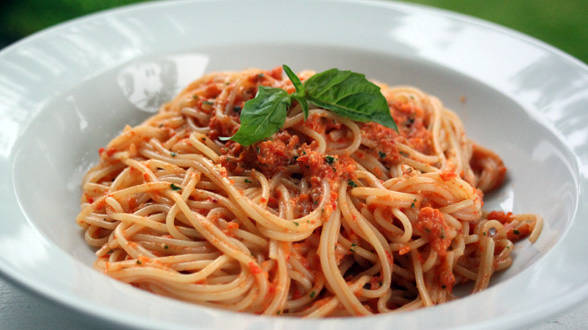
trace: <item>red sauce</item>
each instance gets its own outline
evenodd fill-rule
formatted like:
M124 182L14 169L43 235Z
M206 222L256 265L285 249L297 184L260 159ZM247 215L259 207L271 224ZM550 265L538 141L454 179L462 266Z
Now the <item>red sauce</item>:
M441 264L437 266L436 270L438 274L439 281L441 284L443 289L447 289L450 293L451 292L453 287L455 284L456 280L452 270L448 263L446 262L445 257L442 257Z
M294 154L296 148L300 146L300 139L297 135L293 135L285 131L277 133L274 139L270 141L265 141L258 143L255 150L256 152L256 161L262 172L272 175L278 172L283 171L288 164L292 162Z
M440 174L441 179L444 181L448 181L457 177L457 175L455 172L451 171L442 171Z
M254 262L249 262L249 264L248 264L250 272L255 275L262 273L262 269Z
M531 231L531 227L527 224L526 223L516 228L510 229L506 234L508 239L514 242L518 241L530 235Z
M430 132L426 127L424 111L416 106L412 102L395 100L391 102L391 114L398 126L399 132L398 142L404 143L425 154L431 154L433 150L432 147L432 137Z
M300 150L299 156L297 157L296 161L310 179L311 183L316 182L321 182L324 177L332 181L336 181L340 178L346 179L350 178L356 167L355 163L351 157L346 155L327 155L311 150L311 148L307 146L303 146Z
M497 220L503 224L511 223L514 219L512 212L504 213L506 212L500 211L492 211L487 215L487 219L492 220Z
M515 242L527 237L531 232L531 228L529 224L525 223L517 227L509 229L506 235L509 240ZM515 219L514 215L510 212L506 213L501 211L492 211L486 216L490 220L496 220L504 224L508 224L514 221Z
M399 159L399 153L395 141L400 136L392 129L376 123L375 122L361 123L360 126L362 136L367 139L376 143L378 149L367 151L372 153L373 156L379 158L386 166L391 166L397 163Z
M449 227L446 223L442 214L439 210L429 207L423 207L419 212L415 226L419 234L427 240L429 241L433 249L442 257L446 255L448 248L452 241L447 237L447 232Z

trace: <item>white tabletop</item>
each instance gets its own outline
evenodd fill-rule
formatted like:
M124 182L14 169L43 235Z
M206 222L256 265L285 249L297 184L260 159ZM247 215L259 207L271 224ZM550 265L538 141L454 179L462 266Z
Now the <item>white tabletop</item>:
M73 329L115 329L119 328L108 322L87 316L26 291L0 278L0 329L18 329L22 330L35 329L60 329L64 330ZM585 302L574 309L560 316L530 328L534 330L575 329L588 328L588 302Z

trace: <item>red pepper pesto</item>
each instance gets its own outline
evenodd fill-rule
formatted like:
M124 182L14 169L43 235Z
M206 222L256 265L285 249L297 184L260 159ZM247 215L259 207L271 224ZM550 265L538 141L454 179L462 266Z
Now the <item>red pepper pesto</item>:
M506 234L508 239L514 242L518 241L528 236L531 232L531 228L529 224L525 223L521 225L514 228L509 229ZM506 213L501 211L492 211L486 216L490 220L496 220L506 225L511 223L516 220L514 216L511 212Z
M432 145L432 135L426 126L427 124L423 109L419 108L412 102L407 99L405 100L395 100L390 103L391 114L397 124L399 132L398 134L397 141L410 146L420 152L426 154L432 154L433 150Z
M435 270L443 289L451 291L456 281L450 265L446 261L447 251L452 241L446 236L449 228L441 212L437 209L429 207L423 207L419 212L415 227L419 234L429 242L433 250L436 251L440 259L440 264L436 266Z
M437 209L429 207L424 207L419 210L418 218L415 224L415 227L420 235L430 242L431 246L437 253L441 257L446 256L448 247L451 243L451 239L447 238L447 234L449 227L445 221L442 213Z

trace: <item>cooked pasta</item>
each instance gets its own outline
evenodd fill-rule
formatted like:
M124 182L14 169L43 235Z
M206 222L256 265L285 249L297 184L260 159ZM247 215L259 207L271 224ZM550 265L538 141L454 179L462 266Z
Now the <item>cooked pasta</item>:
M373 314L420 308L453 300L453 286L472 281L474 293L487 287L493 274L511 266L513 243L526 237L534 243L542 229L542 218L537 215L482 211L484 193L500 187L507 172L501 159L493 152L469 140L457 115L444 107L438 99L412 87L390 87L378 82L399 131L371 122L357 122L312 105L306 120L299 103L290 104L283 127L271 137L248 146L218 138L231 136L239 129L240 115L246 101L254 97L260 85L284 89L291 94L295 89L278 68L268 71L252 69L241 72L213 73L199 78L147 120L134 128L128 126L101 151L99 163L85 174L78 223L83 229L86 242L97 249L95 267L109 276L154 293L207 306L261 314L318 317ZM306 71L297 75L304 82L315 72Z

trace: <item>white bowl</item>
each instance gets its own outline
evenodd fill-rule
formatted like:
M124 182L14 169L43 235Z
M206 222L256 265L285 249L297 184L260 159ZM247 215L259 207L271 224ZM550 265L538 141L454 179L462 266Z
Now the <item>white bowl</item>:
M444 11L397 3L312 1L280 2L271 1L169 2L138 5L81 18L27 38L0 52L0 173L0 215L0 270L8 277L34 291L80 311L126 325L147 328L184 328L254 329L288 328L354 329L487 327L517 327L549 317L588 297L587 223L588 125L588 70L586 65L549 46L525 36L485 22ZM494 280L488 290L449 303L416 311L361 318L306 320L232 313L159 297L109 278L92 269L93 251L87 247L74 220L79 209L80 183L83 172L98 159L97 152L128 123L137 124L192 80L205 72L253 67L271 68L285 63L297 70L337 67L362 72L385 83L415 85L438 97L463 118L469 136L501 154L510 172L508 184L491 197L486 207L542 214L545 219L545 229L536 245L517 244L513 266Z

